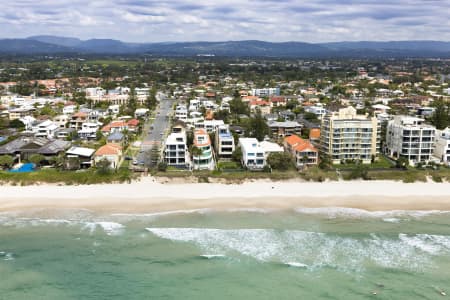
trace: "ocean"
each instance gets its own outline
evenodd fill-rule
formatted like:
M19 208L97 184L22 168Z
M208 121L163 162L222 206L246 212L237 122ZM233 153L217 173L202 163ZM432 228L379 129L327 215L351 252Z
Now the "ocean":
M442 299L447 291L450 297L450 212L432 211L408 211L370 212L356 209L330 208L312 209L301 208L281 211L253 209L218 211L209 209L148 214L120 214L96 213L85 210L42 210L0 213L0 299L223 299Z

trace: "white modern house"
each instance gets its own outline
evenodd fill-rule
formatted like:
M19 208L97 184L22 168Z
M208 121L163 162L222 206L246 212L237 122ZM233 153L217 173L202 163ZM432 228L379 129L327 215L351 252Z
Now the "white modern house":
M76 109L76 105L74 105L70 104L72 105L67 105L63 107L62 113L65 115L67 115L75 113Z
M185 122L188 120L188 111L186 107L187 106L182 105L178 105L175 110L175 119Z
M435 142L434 155L436 157L444 164L448 166L450 166L450 127L445 128L447 129L441 130L436 130Z
M224 121L222 120L204 120L204 129L209 133L216 131L216 130L219 126L223 126L224 125Z
M190 155L187 148L187 140L186 133L183 129L179 132L174 132L169 135L166 140L164 154L164 158L167 165L179 168L189 168L190 164Z
M227 159L231 158L233 152L234 152L235 148L235 144L233 136L230 131L228 125L221 125L216 128L215 137L215 147L217 154L218 157Z
M395 116L394 119L388 122L386 134L386 149L388 154L394 158L406 158L409 162L409 164L414 165L420 162L429 162L433 153L436 130L434 126L425 124L425 119L408 116Z
M82 126L81 130L78 131L78 136L83 139L95 139L97 135L97 131L100 129L101 123L87 122L86 122L82 124Z
M265 154L264 150L256 138L239 138L239 145L241 149L242 153L242 165L250 170L262 170L266 165L266 161Z
M317 103L317 104L313 106L309 106L305 108L305 112L312 113L316 115L318 119L321 119L327 114L327 110L323 107L321 103Z
M55 135L55 131L59 128L57 124L50 120L45 120L47 121L40 122L33 126L32 131L34 133L35 137L42 137L50 139L53 139Z
M193 143L196 148L200 149L201 153L197 154L192 153L193 157L193 168L196 170L213 170L215 166L212 147L209 135L204 129L196 129L194 132L194 139Z

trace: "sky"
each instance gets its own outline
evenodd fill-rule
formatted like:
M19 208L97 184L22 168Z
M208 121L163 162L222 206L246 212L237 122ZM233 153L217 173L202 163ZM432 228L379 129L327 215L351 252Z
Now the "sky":
M110 38L130 42L206 41L246 40L323 42L373 40L379 41L394 40L433 40L450 41L450 0L275 0L158 0L13 0L2 6L0 13L0 38L20 38L36 35L53 35L75 37L83 39L98 38Z

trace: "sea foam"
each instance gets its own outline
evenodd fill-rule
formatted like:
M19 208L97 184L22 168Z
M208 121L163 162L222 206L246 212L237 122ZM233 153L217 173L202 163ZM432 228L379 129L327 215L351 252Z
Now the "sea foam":
M161 238L181 242L191 242L198 246L204 254L219 253L231 257L237 253L264 262L276 262L294 266L295 262L300 262L298 267L305 265L312 270L325 267L348 271L362 271L367 263L375 264L381 267L398 269L419 270L431 264L434 256L439 255L450 255L450 237L435 235L401 235L390 237L373 234L357 238L324 233L293 230L254 229L235 229L231 230L219 229L185 228L147 228L148 231Z
M300 214L313 215L317 215L326 217L331 219L338 218L351 218L355 219L374 218L380 219L386 222L398 223L403 219L419 219L430 216L439 215L449 214L450 216L450 211L430 210L425 211L417 210L401 210L379 211L369 211L361 209L340 207L307 208L302 207L300 208L296 208L294 211Z

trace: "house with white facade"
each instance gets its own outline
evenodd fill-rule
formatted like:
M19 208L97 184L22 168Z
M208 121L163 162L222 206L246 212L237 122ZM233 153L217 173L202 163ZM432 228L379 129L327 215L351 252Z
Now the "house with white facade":
M82 139L93 140L91 139L96 139L97 135L97 132L102 124L98 122L86 122L82 124L82 128L77 132L79 137Z
M165 145L164 155L164 159L168 166L171 166L179 168L189 168L190 164L190 155L187 148L187 139L185 129L184 131L184 127L181 131L173 132L167 137Z
M175 119L185 122L187 122L188 118L188 111L185 105L178 105L175 110Z
M448 166L450 166L450 127L445 128L447 129L441 130L436 130L435 142L434 155L437 158L444 164Z
M60 127L52 121L51 120L47 120L35 124L32 128L32 132L34 133L35 137L42 137L50 139L53 139L55 136L55 131Z
M242 165L250 170L262 170L266 165L266 161L265 154L264 150L256 138L239 138L239 145L241 149L242 153Z
M425 124L425 119L408 116L395 116L394 119L388 122L386 134L386 150L389 155L394 158L406 158L411 166L421 162L429 162L433 153L436 130L434 126Z

